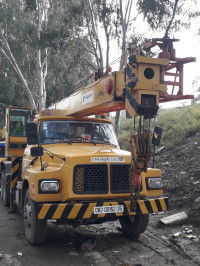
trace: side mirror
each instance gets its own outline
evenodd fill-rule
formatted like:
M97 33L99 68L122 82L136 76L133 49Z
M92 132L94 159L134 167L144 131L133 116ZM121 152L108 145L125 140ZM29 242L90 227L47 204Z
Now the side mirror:
M156 126L153 133L152 144L156 146L159 146L160 144L160 142L162 134L162 128L157 126Z
M37 131L37 125L34 123L29 123L27 124L26 125L27 142L29 146L30 145L38 144Z
M31 153L31 156L34 157L43 156L43 149L40 145L39 147L33 147L30 149Z

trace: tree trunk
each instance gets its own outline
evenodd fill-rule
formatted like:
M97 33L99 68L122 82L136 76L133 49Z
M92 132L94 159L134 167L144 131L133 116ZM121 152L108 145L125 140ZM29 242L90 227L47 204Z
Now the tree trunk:
M121 19L122 35L122 44L121 55L120 66L120 70L124 65L125 61L126 43L127 31L129 23L130 16L132 5L133 0L128 0L128 2L126 2L125 10L125 14L123 11L122 0L119 0L120 12ZM117 136L118 136L120 124L120 111L118 111L116 112L115 121L115 132Z
M38 81L39 101L39 110L45 109L46 105L46 90L45 81L47 73L47 57L48 55L47 48L45 48L45 55L43 61L42 60L42 51L40 47L40 45L37 49L37 61ZM43 29L42 27L44 22L44 26L46 26L47 19L48 1L43 0L43 1L38 0L37 3L38 20L37 31L37 35L39 43L40 43L41 33Z
M14 56L6 39L4 36L3 31L4 30L0 29L0 40L2 41L2 45L0 49L0 50L8 60L11 64L15 71L19 77L28 96L30 103L31 108L34 110L38 109L36 107L36 106L35 102L29 87L26 80L23 75L18 65Z
M99 64L100 70L103 70L103 55L101 46L95 23L94 15L90 0L86 0L90 16L91 23L94 35L96 42L98 49L97 47L99 54L99 59L97 56L98 63L97 61L98 66ZM94 44L93 47L95 47ZM97 54L97 51L96 52Z

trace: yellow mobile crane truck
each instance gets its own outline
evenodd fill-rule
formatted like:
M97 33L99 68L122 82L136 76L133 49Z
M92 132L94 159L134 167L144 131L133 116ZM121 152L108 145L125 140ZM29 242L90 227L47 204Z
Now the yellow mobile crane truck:
M169 58L150 58L130 53L127 65L118 72L112 72L103 77L99 77L94 83L40 113L31 124L31 110L23 107L8 107L6 117L6 160L1 165L2 172L1 179L1 195L4 205L12 209L21 208L23 212L26 238L32 244L41 243L45 241L48 220L54 220L58 223L68 223L73 225L97 223L112 221L119 219L123 232L131 237L136 238L146 230L149 219L149 213L155 213L167 210L168 200L163 194L161 171L156 169L147 168L150 154L151 139L152 135L149 128L149 120L156 116L161 95L163 100L167 93L167 88L164 79L165 70L169 63ZM110 121L105 119L89 118L87 116L125 109L129 118L138 116L139 124L138 129L134 128L131 137L131 153L120 149ZM162 129L157 128L153 135L153 144L158 145Z

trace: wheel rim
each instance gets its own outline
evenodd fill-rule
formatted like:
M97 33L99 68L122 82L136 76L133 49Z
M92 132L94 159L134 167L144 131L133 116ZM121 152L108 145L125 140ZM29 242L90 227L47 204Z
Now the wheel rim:
M29 201L28 201L24 208L24 220L25 228L29 230L31 230L32 225L31 220L31 205Z

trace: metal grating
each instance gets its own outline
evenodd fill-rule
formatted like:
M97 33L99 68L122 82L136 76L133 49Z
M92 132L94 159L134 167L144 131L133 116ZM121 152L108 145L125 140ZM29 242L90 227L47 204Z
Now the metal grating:
M130 165L111 165L111 192L114 193L126 193L130 192L130 186L131 182L130 177L131 179L130 170Z
M98 194L107 193L108 191L108 184L107 165L99 164L101 165L77 165L74 170L74 180L73 185L74 193L79 194L91 194L100 193Z

